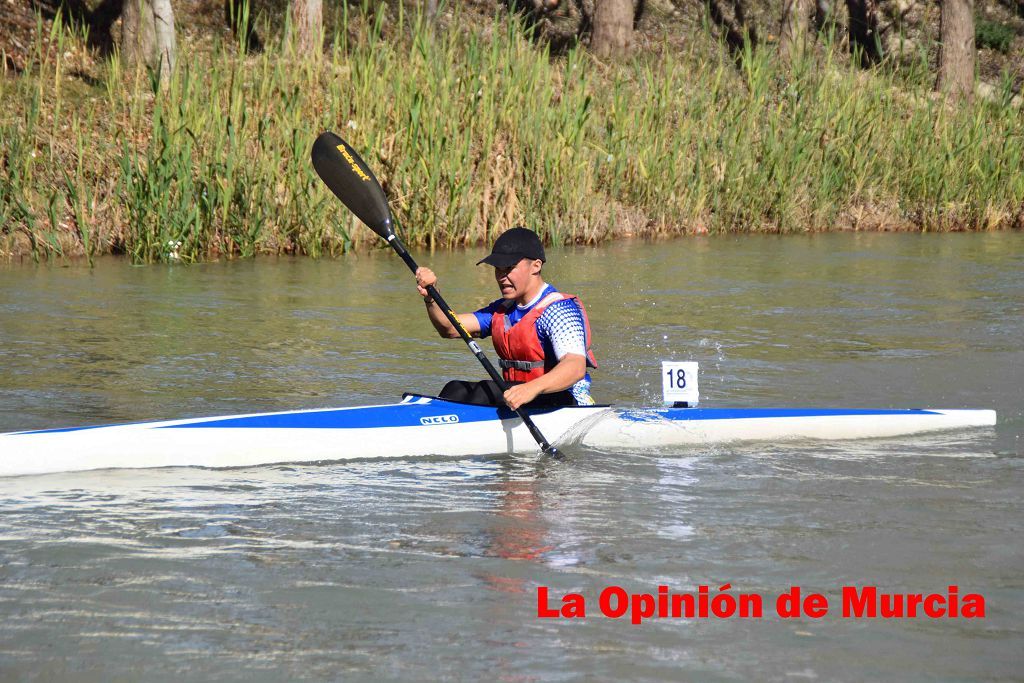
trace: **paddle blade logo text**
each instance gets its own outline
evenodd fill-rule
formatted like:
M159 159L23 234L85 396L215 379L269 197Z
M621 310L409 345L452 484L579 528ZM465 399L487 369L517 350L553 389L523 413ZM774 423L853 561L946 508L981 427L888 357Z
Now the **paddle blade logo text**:
M366 181L370 180L370 176L363 171L355 160L345 147L343 143L336 146L338 150L350 165L352 171L362 180Z
M420 424L427 425L451 424L460 422L458 416L454 414L447 415L424 417L420 417Z

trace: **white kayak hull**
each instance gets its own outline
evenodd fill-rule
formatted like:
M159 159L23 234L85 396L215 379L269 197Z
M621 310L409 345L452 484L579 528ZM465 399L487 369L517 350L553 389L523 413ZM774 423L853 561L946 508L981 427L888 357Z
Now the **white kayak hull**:
M750 441L780 441L806 439L831 441L873 438L888 438L940 431L992 426L996 425L996 413L992 410L937 409L879 410L848 411L832 409L668 409L639 411L616 411L615 419L598 421L584 436L583 443L598 448L620 449L667 445L702 445Z
M506 409L461 404L430 397L410 395L400 404L261 414L0 434L0 477L111 468L194 466L218 468L370 458L416 457L432 455L453 457L537 452L537 445L519 418ZM589 406L530 411L534 421L552 444L577 443L587 447L613 450L713 444L743 441L880 438L943 430L995 425L994 410L702 409L698 408L634 410Z

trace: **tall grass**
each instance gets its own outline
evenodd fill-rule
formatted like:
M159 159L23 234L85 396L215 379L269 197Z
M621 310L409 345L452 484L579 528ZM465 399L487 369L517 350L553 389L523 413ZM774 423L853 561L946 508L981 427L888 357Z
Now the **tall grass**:
M210 51L189 54L189 46L167 84L151 73L124 70L117 57L105 63L101 81L91 87L67 76L63 46L84 39L55 21L50 39L37 45L37 71L0 81L0 99L15 104L0 113L0 251L43 257L121 252L140 262L202 259L265 253L338 254L374 240L318 183L307 159L312 142L322 129L335 129L360 151L385 185L400 227L409 243L438 247L478 243L520 221L536 227L555 242L598 241L615 235L729 231L791 231L882 228L931 230L1008 228L1024 223L1024 116L1011 106L984 102L955 108L883 68L869 73L834 62L827 48L816 59L783 68L768 51L751 54L740 69L724 56L698 48L644 55L614 67L597 63L580 49L555 58L525 38L517 22L501 18L477 31L431 29L410 13L391 18L347 11L322 56L298 56L283 37L260 55L246 56L243 44L215 44Z

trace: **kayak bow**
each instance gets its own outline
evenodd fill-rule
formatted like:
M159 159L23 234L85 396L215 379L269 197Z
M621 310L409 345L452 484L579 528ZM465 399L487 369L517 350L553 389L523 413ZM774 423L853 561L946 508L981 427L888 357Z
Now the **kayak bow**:
M186 466L232 467L369 458L399 458L432 455L453 457L537 452L537 444L520 418L509 409L470 405L410 393L398 404L215 417L0 434L0 477L98 469ZM934 431L995 425L997 416L993 410L853 409L782 408L716 408L614 409L608 406L577 406L529 410L534 422L554 442L579 442L582 446L614 450L714 444L742 441L773 441L799 439L846 439L892 437Z

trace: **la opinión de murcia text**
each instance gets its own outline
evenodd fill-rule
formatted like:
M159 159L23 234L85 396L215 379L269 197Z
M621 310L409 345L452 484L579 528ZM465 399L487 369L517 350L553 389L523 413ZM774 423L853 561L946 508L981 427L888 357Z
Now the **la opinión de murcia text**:
M695 592L674 592L664 585L658 586L656 592L632 593L617 585L610 585L600 591L596 604L597 614L612 619L628 619L631 624L638 625L649 619L759 619L764 617L766 600L761 594L737 592L727 583L715 588L700 584ZM985 617L986 607L984 597L978 593L961 592L957 585L948 585L943 593L894 593L881 591L875 586L843 586L839 592L837 613L843 618L853 619L946 618L976 619ZM808 618L820 619L829 615L834 605L825 594L805 591L799 586L792 586L772 598L775 614L782 619ZM548 586L537 586L537 617L553 619L585 619L593 613L593 607L584 594L571 592L556 596L551 594Z

